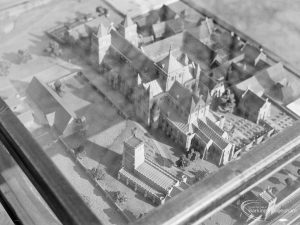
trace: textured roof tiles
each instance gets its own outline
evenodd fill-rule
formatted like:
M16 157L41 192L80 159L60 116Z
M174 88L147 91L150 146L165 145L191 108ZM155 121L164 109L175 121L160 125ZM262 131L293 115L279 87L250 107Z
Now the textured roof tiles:
M227 142L212 129L204 122L203 121L199 119L198 122L198 128L210 139L222 150L226 148L227 147L229 143Z

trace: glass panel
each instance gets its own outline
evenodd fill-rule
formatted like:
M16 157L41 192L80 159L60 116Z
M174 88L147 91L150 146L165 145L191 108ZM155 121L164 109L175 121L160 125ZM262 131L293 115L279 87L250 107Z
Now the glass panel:
M209 217L206 221L198 223L202 225L211 224L267 224L295 224L299 218L299 193L300 181L299 177L300 171L300 159L299 157L284 165L286 166L276 168L273 174L257 184L251 190L246 192L235 201L227 207Z
M290 127L299 119L299 74L289 65L269 50L199 6L204 6L246 32L254 35L257 23L248 18L251 12L243 14L255 27L250 30L235 16L233 20L228 20L228 15L220 12L220 6L216 1L196 3L192 0L174 1L128 1L63 1L57 2L39 1L35 4L14 2L13 6L8 0L2 5L8 16L3 28L0 68L0 95L57 167L99 219L105 224L123 224L136 221L181 193L188 192L192 186L201 182L237 162L254 149ZM240 222L223 209L224 216L234 223ZM36 8L41 2L45 5ZM249 159L249 168L253 165Z
M11 219L18 225L22 220L22 224L30 224L34 225L45 224L57 225L61 224L44 200L40 195L24 173L19 167L9 154L3 145L1 143L0 148L0 157L1 185L0 183L1 201L5 200L6 204L9 205L14 213L10 219L7 214L3 207L1 210L1 224L12 224Z

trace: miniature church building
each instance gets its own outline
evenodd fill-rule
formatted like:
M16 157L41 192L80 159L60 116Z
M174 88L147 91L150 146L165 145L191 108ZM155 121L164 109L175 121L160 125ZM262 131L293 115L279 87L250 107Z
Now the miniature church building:
M134 46L138 47L139 39L137 31L137 26L127 14L124 20L120 25L119 31L122 36L127 40L133 44Z
M161 68L164 73L161 76L162 83L165 83L165 91L169 91L174 83L176 81L186 87L187 86L192 82L193 78L192 74L189 72L188 65L188 60L186 55L186 59L187 65L186 65L181 64L173 55L172 53L172 49L171 45L169 51L168 55L159 62L158 61L158 66Z
M126 183L126 185L133 187L134 191L142 193L146 197L152 200L153 203L160 204L164 202L167 197L169 197L174 187L180 184L179 180L175 177L153 162L145 158L144 146L144 142L140 139L134 135L124 142L124 147L122 163L122 167L118 173L118 179Z

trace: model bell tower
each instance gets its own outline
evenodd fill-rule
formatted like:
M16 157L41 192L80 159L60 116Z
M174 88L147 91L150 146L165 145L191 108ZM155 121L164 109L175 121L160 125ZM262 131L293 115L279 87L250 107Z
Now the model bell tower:
M131 172L134 172L140 165L144 163L145 159L144 152L144 142L138 138L134 135L133 136L128 139L128 140L124 142L122 165L125 169Z
M139 41L137 30L137 26L127 14L125 18L123 21L120 25L119 31L122 36L127 40L133 44L134 46L138 47L138 39Z
M101 63L111 44L111 38L110 29L106 27L101 23L100 24L96 33L93 34L92 39L91 47L92 51L96 52L98 56L98 64L100 64Z

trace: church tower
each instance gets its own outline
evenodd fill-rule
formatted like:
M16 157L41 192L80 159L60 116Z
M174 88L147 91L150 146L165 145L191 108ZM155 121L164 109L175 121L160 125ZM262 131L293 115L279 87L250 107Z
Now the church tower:
M119 31L121 35L135 46L138 47L138 39L139 41L137 30L137 26L127 14L124 20L121 24Z
M184 67L172 54L172 46L170 46L169 52L167 56L162 60L158 63L162 69L165 73L166 74L166 78L164 79L165 87L165 91L171 90L170 89L175 81L177 80L179 83L183 85L182 78L184 74Z
M134 135L124 142L122 165L125 169L131 172L134 172L140 165L144 163L145 159L144 150L144 142L138 138Z
M98 28L97 33L92 34L91 50L97 53L98 57L98 64L102 64L101 63L111 44L111 37L110 30L107 28L101 23L100 24Z

